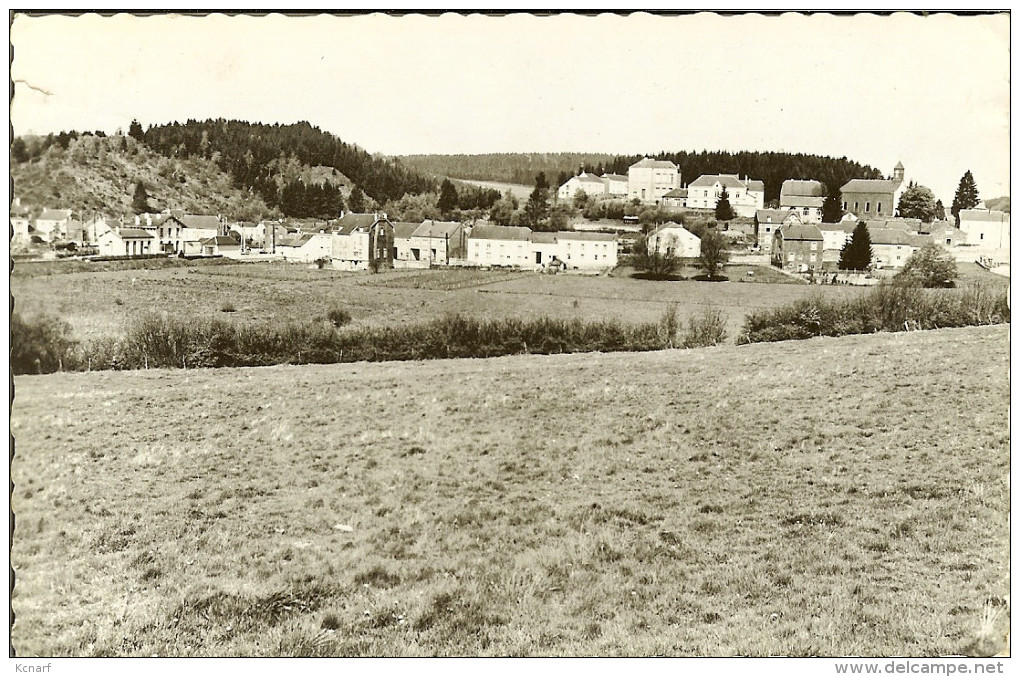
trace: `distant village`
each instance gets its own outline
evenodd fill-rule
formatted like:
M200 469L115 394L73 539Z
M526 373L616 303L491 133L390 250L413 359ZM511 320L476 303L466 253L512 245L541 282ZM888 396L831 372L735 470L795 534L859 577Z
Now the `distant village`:
M651 251L671 250L680 257L692 258L700 256L700 238L675 220L642 229L631 224L577 223L572 231L538 232L526 227L495 225L484 220L468 223L427 219L419 224L390 220L385 213L343 213L331 220L265 220L260 222L230 221L221 215L187 214L179 210L138 214L131 219L94 215L87 217L66 208L24 204L16 197L10 209L13 251L49 250L50 256L115 257L177 256L297 262L344 270L368 270L446 266L506 267L532 270L598 272L613 269L628 246L628 231L642 230ZM767 257L775 267L799 275L835 271L841 251L860 220L868 225L875 269L900 269L915 251L930 241L945 246L958 257L990 266L1009 261L1009 213L980 208L960 210L958 221L943 213L930 223L898 216L896 207L909 183L902 163L886 179L852 179L840 188L843 217L836 223L823 223L824 185L812 179L784 181L778 203L766 208L764 183L751 177L728 174L703 175L688 184L681 184L681 170L674 162L645 158L630 166L626 175L581 173L567 180L556 192L558 200L572 200L583 194L593 200L622 200L643 205L655 205L678 214L713 215L720 200L727 199L736 217L716 226L736 246Z

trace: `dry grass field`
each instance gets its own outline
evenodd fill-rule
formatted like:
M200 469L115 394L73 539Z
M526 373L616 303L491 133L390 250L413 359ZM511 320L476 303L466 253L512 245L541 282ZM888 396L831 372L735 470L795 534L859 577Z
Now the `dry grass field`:
M994 652L1010 620L1001 596L1008 591L1008 325L651 353L519 356L496 359L240 369L76 373L16 378L12 420L15 529L12 643L20 655L907 655ZM243 295L246 312L294 312L257 299L261 279L184 273L144 278L149 291L179 288L205 300L215 283ZM301 304L321 285L378 294L339 275L328 282L284 280ZM114 275L95 286L134 305L140 297ZM515 280L477 297L481 306L520 296ZM619 290L619 305L635 305L645 284ZM84 302L79 291L55 304ZM542 284L571 284L571 279L540 279Z
M739 330L746 312L779 306L809 295L842 296L866 293L865 288L813 287L807 285L645 281L613 276L548 275L467 269L397 270L375 275L322 270L300 264L250 263L233 265L200 266L23 276L16 273L11 280L16 310L28 315L43 312L68 320L79 339L122 333L130 320L151 310L175 312L197 317L213 316L238 322L281 319L304 321L323 316L337 306L350 311L356 323L378 327L426 321L451 311L484 318L549 316L555 318L597 320L616 319L631 323L659 321L670 302L676 301L681 322L709 308L716 308L726 317L731 342ZM744 274L748 266L738 266L736 278Z

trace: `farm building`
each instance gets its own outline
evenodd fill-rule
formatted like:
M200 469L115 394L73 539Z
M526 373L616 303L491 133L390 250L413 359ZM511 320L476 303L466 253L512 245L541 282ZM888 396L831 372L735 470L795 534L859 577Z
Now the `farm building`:
M229 236L220 235L201 241L201 252L203 256L238 256L241 250L239 240Z
M332 234L324 232L318 233L306 233L289 235L277 242L276 253L281 254L285 261L312 263L323 260L327 261L331 258L332 250Z
M869 223L869 231L873 256L872 263L877 268L901 268L916 250L931 240L930 238L894 228L872 228Z
M780 226L774 233L771 251L772 264L777 267L796 272L807 272L813 270L821 270L823 261L823 237L818 227L812 224L791 223Z
M346 213L339 219L330 223L332 230L331 255L333 268L345 270L367 270L373 268L393 268L394 227L385 214L369 213Z
M136 256L156 253L154 239L146 230L131 228L122 228L118 230L108 230L100 236L97 242L99 253L104 256Z
M657 227L647 234L647 243L649 250L664 253L671 250L677 257L691 258L700 256L701 252L700 239L681 225L674 222L668 222Z

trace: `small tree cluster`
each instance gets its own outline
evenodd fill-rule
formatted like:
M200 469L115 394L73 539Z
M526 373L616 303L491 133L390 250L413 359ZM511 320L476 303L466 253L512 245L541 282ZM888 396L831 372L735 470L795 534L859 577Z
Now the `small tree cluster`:
M957 269L955 260L947 249L931 241L914 252L896 277L897 281L914 286L929 288L937 288L954 287L957 276Z

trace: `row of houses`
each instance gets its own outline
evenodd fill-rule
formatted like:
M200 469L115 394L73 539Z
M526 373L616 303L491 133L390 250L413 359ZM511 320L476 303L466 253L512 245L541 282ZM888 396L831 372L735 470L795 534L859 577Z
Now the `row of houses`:
M803 223L796 212L777 210L761 210L755 214L755 239L762 251L769 252L774 266L797 272L817 271L835 268L841 251L860 222L867 223L873 254L873 265L878 268L901 268L915 251L926 244L935 243L951 249L973 246L975 255L992 253L998 255L1008 251L1009 235L1009 215L989 210L960 210L960 228L947 221L925 223L918 219L893 218L860 220L847 218L837 223Z
M714 210L725 188L732 208L740 216L751 218L755 211L764 207L764 182L733 174L720 174L702 175L688 186L681 184L681 171L677 165L667 160L657 160L646 157L629 167L627 175L605 174L598 176L584 172L567 180L558 190L559 199L571 199L581 192L595 198L617 198L635 199L643 203L660 204L667 207Z

